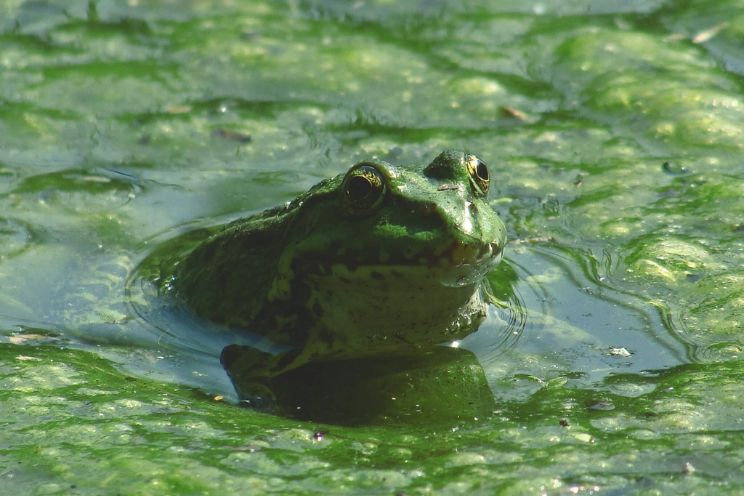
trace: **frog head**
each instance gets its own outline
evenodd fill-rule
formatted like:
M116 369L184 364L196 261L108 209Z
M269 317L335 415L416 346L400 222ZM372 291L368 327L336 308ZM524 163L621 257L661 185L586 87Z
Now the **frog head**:
M506 240L505 226L486 201L491 179L486 164L474 155L455 151L444 151L425 167L394 166L383 161L369 160L355 164L346 173L322 182L287 206L294 214L287 224L285 249L279 258L277 276L269 295L270 300L301 301L320 333L319 338L343 354L357 355L363 350L375 353L404 343L417 346L448 341L471 332L486 315L480 289L485 275L500 259Z

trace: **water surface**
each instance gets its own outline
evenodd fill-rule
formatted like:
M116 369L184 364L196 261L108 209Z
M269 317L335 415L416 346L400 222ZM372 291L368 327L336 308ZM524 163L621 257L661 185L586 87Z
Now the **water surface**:
M401 2L25 1L0 1L0 417L2 421L0 488L19 494L235 494L239 493L488 494L599 494L738 493L744 485L743 349L744 345L744 3L740 1ZM348 427L287 419L237 407L235 394L217 359L222 342L207 339L185 321L151 322L137 313L131 275L144 257L171 236L279 204L359 160L376 157L395 163L425 163L446 147L472 150L489 164L493 176L491 202L510 230L505 263L490 276L496 285L510 276L519 306L515 336L504 335L503 312L462 343L481 364L495 405L489 415Z

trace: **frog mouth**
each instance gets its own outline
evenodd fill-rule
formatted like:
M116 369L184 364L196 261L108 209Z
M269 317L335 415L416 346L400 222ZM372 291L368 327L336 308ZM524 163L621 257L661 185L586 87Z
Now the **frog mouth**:
M502 245L495 242L491 243L467 243L460 241L454 241L444 249L427 257L413 257L395 260L380 261L376 264L362 264L374 275L386 272L393 276L393 279L410 278L413 284L419 284L423 281L429 281L447 287L461 287L478 284L487 273L500 261L502 254Z
M496 243L483 243L467 244L455 241L440 259L439 264L442 270L440 282L446 286L459 287L477 283L500 261L502 254L502 246Z
M313 256L307 253L295 260L295 269L303 273L321 275L334 274L344 281L354 281L372 286L380 285L385 287L410 285L411 291L415 287L424 288L420 285L425 281L447 287L459 287L478 284L489 270L498 264L502 256L503 245L497 242L468 242L456 240L426 254L393 252L384 250L374 250L361 257L349 252L330 258L326 256Z
M454 266L475 264L479 265L492 263L496 263L501 253L501 246L496 243L488 243L468 244L460 242L453 242L449 249L445 251L445 256L440 259L443 264Z

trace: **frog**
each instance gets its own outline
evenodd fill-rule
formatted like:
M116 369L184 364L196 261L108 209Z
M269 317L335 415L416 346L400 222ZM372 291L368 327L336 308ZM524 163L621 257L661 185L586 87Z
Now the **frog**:
M249 331L260 338L250 346L228 345L220 357L229 374L234 361L241 358L241 380L260 385L309 363L401 355L459 341L476 330L486 317L490 296L486 275L500 262L507 239L504 223L488 202L491 178L488 166L473 153L446 149L426 165L394 165L379 159L361 160L343 173L322 181L286 204L219 226L174 264L161 279L161 289L203 320L233 329Z

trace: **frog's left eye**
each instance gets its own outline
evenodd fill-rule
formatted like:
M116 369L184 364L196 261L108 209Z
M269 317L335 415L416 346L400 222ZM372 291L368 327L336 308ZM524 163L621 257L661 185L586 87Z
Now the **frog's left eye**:
M489 171L487 165L480 159L473 155L468 155L466 158L466 164L471 184L472 184L476 192L484 196L488 193L490 181Z
M360 164L348 172L343 182L342 189L346 203L354 213L362 214L368 212L378 206L385 195L386 190L385 181L382 175L375 167L365 164Z

